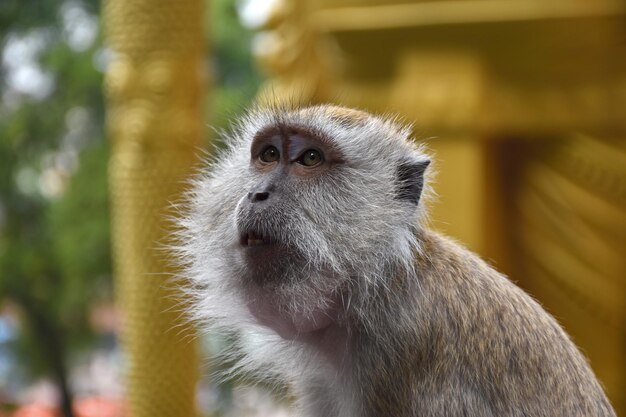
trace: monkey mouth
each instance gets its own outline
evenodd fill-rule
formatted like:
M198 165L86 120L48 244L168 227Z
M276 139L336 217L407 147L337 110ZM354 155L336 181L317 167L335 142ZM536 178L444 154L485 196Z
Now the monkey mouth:
M258 231L245 231L240 234L240 242L241 246L246 247L252 247L267 246L276 244L276 240L271 237Z

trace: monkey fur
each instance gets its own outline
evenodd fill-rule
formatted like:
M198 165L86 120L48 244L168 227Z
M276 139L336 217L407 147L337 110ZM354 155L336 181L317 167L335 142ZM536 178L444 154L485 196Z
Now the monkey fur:
M195 180L178 238L177 252L185 268L193 317L210 328L239 334L237 371L287 383L292 390L298 415L316 417L563 416L616 416L584 357L553 318L545 312L537 302L471 252L425 226L424 196L428 194L429 158L410 138L410 130L393 120L350 109L325 105L295 109L253 109L234 128L227 146Z

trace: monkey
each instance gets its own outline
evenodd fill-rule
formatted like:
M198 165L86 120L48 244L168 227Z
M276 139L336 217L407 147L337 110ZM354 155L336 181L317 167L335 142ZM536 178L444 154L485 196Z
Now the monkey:
M211 329L238 333L235 371L289 385L297 415L311 417L433 417L455 416L490 417L616 416L589 364L558 323L530 296L463 246L428 227L426 203L431 192L431 157L412 138L411 128L393 118L333 105L318 105L298 108L253 107L234 125L226 147L193 179L174 249L183 266L191 317Z

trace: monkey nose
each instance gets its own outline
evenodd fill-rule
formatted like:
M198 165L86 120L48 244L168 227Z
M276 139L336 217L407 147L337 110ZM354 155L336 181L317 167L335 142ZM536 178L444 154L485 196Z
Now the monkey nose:
M269 197L270 192L250 192L252 193L248 193L248 199L252 202L258 202L267 200Z

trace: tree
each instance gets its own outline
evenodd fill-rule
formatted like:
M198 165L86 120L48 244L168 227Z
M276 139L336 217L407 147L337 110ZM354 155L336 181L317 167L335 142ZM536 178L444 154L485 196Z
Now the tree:
M0 11L0 36L2 47L0 124L0 275L0 302L10 300L18 307L21 314L21 330L17 341L18 353L26 358L21 362L32 375L48 374L57 382L62 396L62 408L65 416L72 416L72 394L67 380L69 351L86 344L92 336L87 319L88 306L99 296L94 290L108 287L110 271L106 190L106 149L103 143L103 110L101 88L102 73L97 68L107 53L96 43L98 32L97 3L53 0L43 2L37 1L5 0Z

